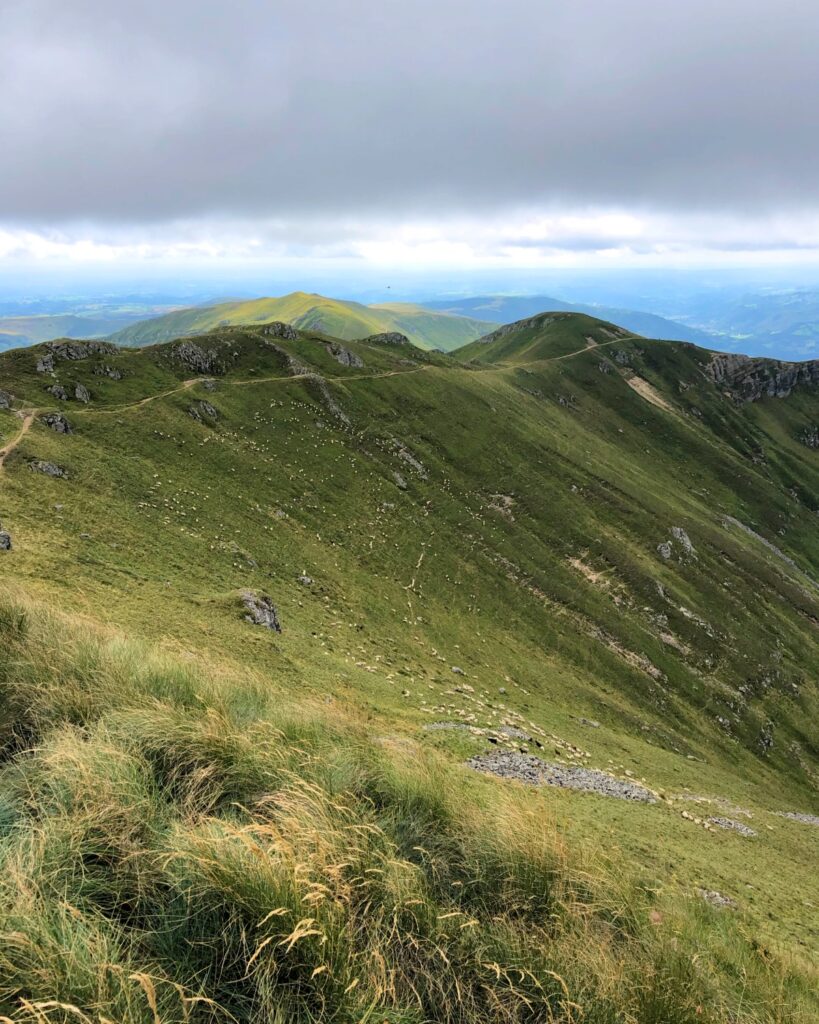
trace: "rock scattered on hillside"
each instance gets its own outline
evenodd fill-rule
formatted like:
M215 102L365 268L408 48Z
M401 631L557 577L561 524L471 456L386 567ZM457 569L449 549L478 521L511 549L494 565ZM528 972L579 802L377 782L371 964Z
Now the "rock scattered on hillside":
M10 393L4 390L0 389L0 409L10 409L14 401L14 396Z
M74 396L76 400L86 404L92 399L89 390L81 383L77 383L74 392Z
M696 554L695 549L690 539L685 530L681 527L676 526L671 528L672 537L679 542L683 550L683 553L688 557L696 558Z
M805 824L819 826L819 816L811 814L798 812L776 812L778 816Z
M48 387L45 390L59 401L64 401L68 400L68 394L65 388L58 383Z
M103 364L94 367L92 372L97 376L104 376L117 381L121 380L123 376L122 371L107 364Z
M364 367L364 361L355 353L349 350L340 344L334 342L324 345L325 349L343 366L358 368Z
M215 407L206 400L200 400L190 405L188 409L188 414L198 422L209 421L214 422L218 420L219 414Z
M663 560L669 560L672 555L672 546L671 542L667 541L665 542L661 542L657 547L657 551Z
M312 586L314 582L313 578L304 573L297 577L297 581L304 586Z
M382 332L368 336L363 339L364 343L381 343L385 344L407 346L411 344L409 338L403 334L398 332Z
M279 321L274 321L265 325L262 329L261 333L268 336L277 337L286 340L296 340L298 336L297 331L290 324Z
M33 471L55 478L65 478L68 474L64 467L62 467L52 462L41 460L34 460L29 463L29 468Z
M70 360L82 360L95 355L114 355L117 351L117 347L113 344L107 342L91 340L87 341L57 341L47 342L44 347L57 359Z
M584 791L624 800L655 803L657 798L651 791L635 783L623 780L594 769L550 763L532 755L505 751L492 751L472 758L466 763L474 769L503 778L516 780L532 785L547 785Z
M54 357L49 353L38 358L36 364L36 372L41 373L49 373L54 371Z
M185 340L178 343L171 349L171 357L193 372L201 374L221 374L225 372L225 364L219 357L218 352L214 349L205 349L194 342Z
M64 434L71 434L73 430L66 418L60 413L55 412L48 413L42 417L42 423L47 427L57 433Z
M734 831L746 837L756 837L758 832L746 825L733 819L722 817L711 817L707 819L707 822L722 829Z
M282 632L277 610L269 596L246 591L242 595L241 599L246 611L245 620L249 623L267 628L278 633Z
M819 426L812 426L804 429L799 438L802 444L812 449L819 449Z
M0 551L8 551L12 549L12 538L8 531L0 527Z
M723 909L735 909L737 905L735 900L716 891L699 888L697 891L699 896L704 900L713 906Z
M326 409L330 413L346 427L353 426L350 418L338 404L332 394L325 379L317 373L307 373L306 378L306 388Z

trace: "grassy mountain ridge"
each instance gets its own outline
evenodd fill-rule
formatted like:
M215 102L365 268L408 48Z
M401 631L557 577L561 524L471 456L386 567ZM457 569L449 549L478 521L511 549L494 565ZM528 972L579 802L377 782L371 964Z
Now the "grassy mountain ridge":
M710 374L711 352L634 337L591 318L546 316L448 356L377 342L335 342L308 330L289 338L242 326L141 350L77 348L38 373L43 348L0 355L0 387L15 398L1 416L0 521L14 544L0 558L8 594L0 620L8 658L0 674L7 709L0 843L7 870L0 935L1 1012L26 1017L21 998L67 1003L112 1019L152 1019L137 973L150 978L166 1020L180 1014L180 995L209 998L239 1019L360 1019L369 1012L389 1020L579 1020L606 1021L809 1021L816 1018L815 827L779 814L817 812L817 673L819 465L804 433L816 422L816 390L800 381L786 397L738 401ZM654 804L481 776L464 761L523 748L528 756L649 786ZM271 595L283 628L279 636L245 622L242 593ZM73 432L56 434L41 418L60 410ZM72 397L79 383L91 393L88 404L45 391L56 384ZM747 824L754 837L708 823L710 816ZM732 899L735 910L709 907L700 889ZM196 1018L219 1014L209 1003L188 1004ZM60 478L30 467L44 461L66 471ZM25 433L14 410L35 413Z
M42 315L0 317L0 348L10 348L28 344L34 344L61 337L74 338L91 338L105 336L123 327L124 317L93 317L70 314L40 314Z
M210 307L200 307L178 311L128 327L112 336L114 341L125 346L153 344L227 325L263 323L269 321L285 321L300 329L316 331L345 340L354 340L378 333L393 331L405 334L415 344L423 348L455 349L486 332L491 324L476 319L433 312L411 304L385 304L366 306L360 303L301 292L294 292L286 296L224 303Z

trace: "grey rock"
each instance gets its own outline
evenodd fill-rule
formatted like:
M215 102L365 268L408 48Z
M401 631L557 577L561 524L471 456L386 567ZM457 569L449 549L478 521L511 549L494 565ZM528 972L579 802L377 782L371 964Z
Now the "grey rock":
M588 792L619 799L649 803L656 803L656 798L651 791L635 783L618 779L598 770L575 766L568 766L546 762L532 755L505 751L493 751L472 758L466 763L472 768L498 777L520 781L530 785L548 785Z
M0 528L0 550L4 551L8 551L12 549L12 539L8 531Z
M696 558L696 554L695 549L689 537L683 528L675 526L671 530L672 536L679 542L682 547L683 551L686 556Z
M101 341L80 341L69 340L47 342L45 347L52 356L57 359L77 361L96 355L114 355L117 351L116 346L110 343Z
M819 386L819 359L795 363L727 353L714 353L709 364L705 368L707 375L739 402L753 402L767 397L786 398L798 387L814 388Z
M218 420L219 414L215 407L206 400L201 400L189 406L188 411L189 415L198 422L209 421L214 422Z
M464 676L465 674L464 670L458 666L452 666L451 671L455 674L459 675Z
M409 338L403 334L398 332L381 332L366 337L362 340L366 343L374 343L405 346L411 345Z
M804 429L799 438L802 444L812 449L819 449L819 426L812 426Z
M594 728L600 728L600 724L598 721L589 719L584 717L581 717L577 719L579 723L587 727Z
M94 367L92 372L97 376L102 376L107 377L113 380L118 381L122 379L123 373L118 369L107 364L103 364Z
M204 374L221 374L225 372L225 366L216 349L206 349L194 342L185 340L180 342L171 349L171 357L193 372Z
M86 404L92 399L89 390L81 383L77 383L75 387L74 394L76 400Z
M209 379L202 382L202 387L206 390L211 392L216 390L218 385L216 380Z
M657 547L657 551L663 560L670 560L672 553L672 545L670 541L660 543Z
M277 610L269 596L246 591L242 595L241 600L246 611L245 621L274 631L278 633L282 632Z
M402 490L408 490L408 485L406 479L397 471L393 471L392 476L395 483L398 488Z
M314 582L313 578L306 574L302 574L297 577L297 581L304 586L312 586Z
M29 463L29 468L33 471L55 478L63 478L68 476L67 471L62 467L52 462L41 460L35 460Z
M819 816L811 814L799 812L776 812L778 816L805 824L819 826Z
M628 352L622 349L617 349L613 354L615 361L622 366L628 366L630 361L630 357Z
M55 384L45 389L46 391L53 395L57 400L64 401L68 400L68 394L65 388L59 384Z
M338 343L333 342L325 345L325 348L341 365L349 367L360 368L364 366L364 361L355 353L347 349Z
M307 372L305 380L306 388L326 409L329 413L347 427L353 426L350 419L334 398L325 379L318 374Z
M39 373L49 373L54 371L54 359L53 355L49 353L38 358L36 365L36 371Z
M46 414L42 418L43 424L57 433L64 434L70 434L73 432L68 420L60 413L54 412Z
M14 396L10 393L1 389L0 390L0 409L10 409L14 401Z
M722 817L712 817L707 819L709 823L722 829L734 831L746 837L754 837L758 834L755 830L744 824L733 819Z
M699 896L704 900L713 906L723 909L734 909L737 905L735 900L716 891L699 888L697 891Z
M297 331L290 324L278 321L274 321L264 326L261 331L263 335L281 338L287 340L295 340L299 337Z

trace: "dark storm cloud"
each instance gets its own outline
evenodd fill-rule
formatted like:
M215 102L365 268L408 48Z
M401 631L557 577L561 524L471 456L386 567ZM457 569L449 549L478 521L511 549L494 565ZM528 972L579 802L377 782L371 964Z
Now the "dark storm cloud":
M372 0L234 1L0 0L0 221L42 226L80 220L127 225L209 215L290 219L338 214L398 218L548 204L720 210L737 214L815 206L819 158L819 15L815 0L692 0L674 4L660 0L470 0Z

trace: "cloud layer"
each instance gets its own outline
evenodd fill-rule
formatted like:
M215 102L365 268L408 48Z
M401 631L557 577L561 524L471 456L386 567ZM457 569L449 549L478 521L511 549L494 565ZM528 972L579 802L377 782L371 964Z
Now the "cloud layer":
M526 249L684 246L693 230L703 230L706 248L815 247L819 161L819 13L813 0L693 0L675 5L650 0L591 0L570 4L548 0L430 0L362 2L256 0L163 2L0 0L0 139L0 221L9 251L24 238L120 246L210 246L233 233L245 248L294 246L359 255L396 233L442 231L448 244Z

